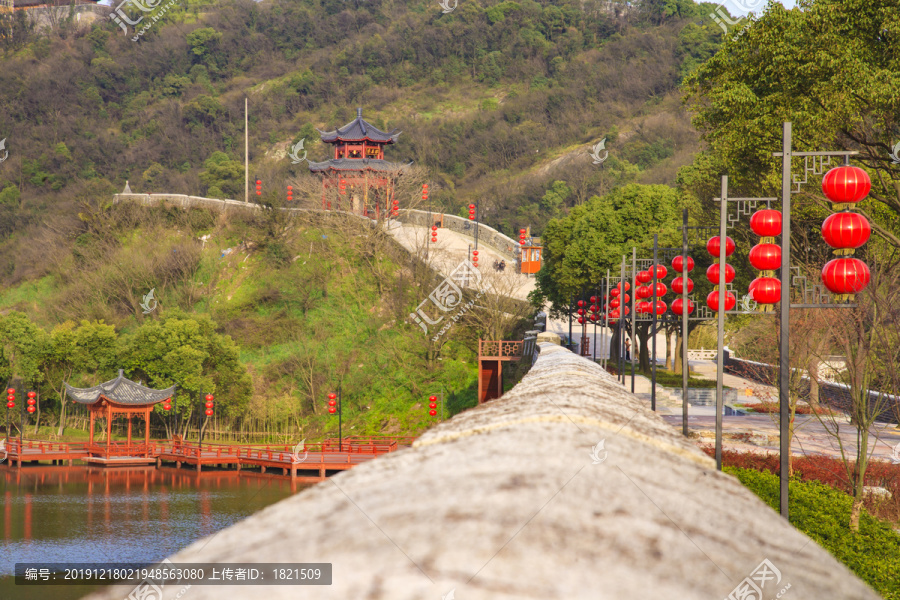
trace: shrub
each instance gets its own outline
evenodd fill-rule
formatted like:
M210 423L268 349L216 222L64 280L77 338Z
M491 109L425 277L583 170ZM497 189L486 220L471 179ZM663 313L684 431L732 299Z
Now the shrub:
M900 534L893 531L890 525L862 512L859 533L851 532L848 526L852 502L851 497L827 485L814 481L791 480L790 485L789 511L791 524L817 542L887 600L900 600ZM724 471L735 476L772 508L777 510L779 495L779 479L774 473L726 466Z

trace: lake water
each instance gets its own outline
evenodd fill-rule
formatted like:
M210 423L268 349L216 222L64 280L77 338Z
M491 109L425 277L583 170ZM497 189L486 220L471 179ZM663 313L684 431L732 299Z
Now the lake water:
M81 597L96 588L92 586L15 586L11 577L15 564L32 562L155 563L204 537L212 534L304 488L283 478L244 472L222 471L197 472L167 468L118 468L40 466L11 469L4 463L0 468L0 516L2 548L0 555L0 600L49 598L64 600Z

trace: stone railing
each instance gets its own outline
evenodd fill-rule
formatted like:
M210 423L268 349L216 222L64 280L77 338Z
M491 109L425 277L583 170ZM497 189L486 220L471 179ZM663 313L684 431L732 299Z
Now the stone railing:
M443 222L443 227L469 237L474 237L474 223L469 220L450 214L417 210L401 210L399 221L422 227L429 228L436 222ZM489 247L497 253L513 261L518 261L520 257L520 244L511 238L482 223L479 226L479 243Z
M733 477L716 471L714 462L595 364L554 345L543 343L536 363L520 383L502 397L473 408L429 429L411 447L376 458L286 499L169 557L173 563L332 563L332 585L304 587L304 599L359 599L363 598L493 600L548 598L664 598L696 600L748 597L742 592L761 584L764 598L878 599L877 595L825 550L794 528ZM291 599L298 596L295 586L231 587L198 585L189 589L190 600L217 600L224 597ZM88 597L92 600L122 600L135 586L110 586ZM172 600L184 592L182 585L165 585L161 600Z
M258 211L264 209L263 205L228 199L219 199L177 194L115 194L113 198L114 205L121 202L131 202L146 206L155 206L160 205L180 207L185 209L194 208L201 208L219 211L240 210ZM320 209L296 208L289 207L277 209L295 214L303 213L312 214L331 214L335 213L352 216L373 224L376 222L359 214L342 211L327 211Z

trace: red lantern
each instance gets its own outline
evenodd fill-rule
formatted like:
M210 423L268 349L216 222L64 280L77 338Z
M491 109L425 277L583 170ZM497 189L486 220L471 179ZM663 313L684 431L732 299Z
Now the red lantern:
M205 404L205 408L209 409L213 408L214 405L213 402L209 401L208 400Z
M214 411L213 410L208 408L208 409L205 410L205 415L208 417L212 416L214 413Z
M620 295L620 291L616 288L613 288L610 292L610 294L608 294L614 298L618 297Z
M707 297L707 304L710 309L717 312L719 309L719 291L711 291ZM726 290L725 295L725 311L732 310L736 303L735 295Z
M596 296L591 296L590 298L590 302L595 305L598 301L598 297Z
M665 278L667 274L667 269L662 265L656 265L656 274L657 280ZM653 271L652 267L649 270L652 280Z
M437 237L432 237L431 239L432 243L436 243L437 241Z
M582 316L578 317L577 322L580 324L584 324L585 322L585 321L584 317L580 317Z
M855 294L864 289L870 282L870 272L866 264L857 258L838 258L828 262L822 269L822 280L826 288L835 294Z
M335 407L337 403L336 402L335 400L330 400L329 399L328 404L331 407Z
M432 402L429 404L429 408L435 409L437 406L438 405L434 402Z
M11 394L7 396L7 400L10 402L14 401L15 400L15 396L12 394Z
M674 257L672 263L672 267L674 271L678 273L682 273L685 261L681 255ZM689 256L687 258L687 271L690 271L694 268L695 264L694 260Z
M16 390L13 388L8 388L7 393L7 394L11 395L15 394Z
M15 407L15 403L11 401L8 401L7 404L7 408L13 408Z
M32 391L28 391L30 392L27 392L27 398L36 398L36 392Z
M329 393L328 395L328 399L331 400L335 400L337 397L338 396L334 393Z
M616 309L617 310L610 311L609 316L611 320L620 318L620 311Z
M627 282L625 282L624 287L624 289L626 292L630 290L630 284ZM621 291L622 285L621 283L616 286L616 289L620 291Z
M651 307L655 309L657 315L661 315L665 313L667 309L666 303L662 301L657 301L654 303L650 303L656 305Z
M673 279L671 286L673 291L677 294L683 294L683 281L681 276L677 278ZM693 291L694 285L693 279L687 278L687 291L689 294Z
M650 297L652 294L650 287L646 285L641 285L636 289L635 294L636 298L642 299Z
M667 293L668 289L666 285L662 282L658 282L655 289L655 294L657 298L663 297ZM651 290L653 289L651 286ZM652 292L651 295L652 297Z
M720 271L720 265L717 263L713 263L707 270L707 279L714 285L719 285ZM729 283L735 278L735 269L729 264L725 264L725 282Z
M584 308L580 308L575 312L580 315L582 316L586 314L586 310Z
M167 411L171 410L171 408L172 408L170 404L164 404L163 407L164 410Z
M210 402L214 400L214 396L212 394L208 394L205 396L205 400L208 402Z
M432 410L429 411L429 415L433 417L437 415L437 411L432 409Z
M36 407L34 406L28 406L27 408L27 412L32 413L33 413L36 411Z
M331 414L335 414L337 409L334 407L329 407L328 412Z
M639 313L651 313L651 302L643 301L636 304L636 311Z
M720 252L720 240L719 236L710 237L706 247L709 254L718 259ZM732 255L736 247L734 242L730 237L726 237L726 244L725 248L726 252L726 257Z
M597 314L591 314L589 317L591 321L596 322L598 319L599 318Z
M750 227L755 234L761 237L773 237L782 234L782 216L780 211L772 209L765 209L756 212L751 216L750 223Z
M822 224L822 234L827 244L833 248L841 249L846 248L859 248L869 240L871 233L871 226L865 217L855 212L838 212L829 216Z
M682 298L676 298L672 303L671 309L674 314L678 315L682 315L683 307L683 302ZM688 314L691 314L694 310L695 305L692 300L688 299Z
M580 308L584 307L586 304L587 303L583 300L578 300L577 302L577 306Z
M871 188L871 181L866 171L858 167L846 165L833 168L826 173L822 182L822 191L829 200L836 203L856 203L863 199L869 192Z
M751 250L749 254L749 261L754 268L761 271L768 271L780 268L782 255L780 245L766 243L755 245Z
M630 312L630 308L626 306L624 308L623 306L624 315L627 316Z
M36 404L36 399L31 397L30 396L27 400L27 405L31 406Z
M438 399L437 396L433 395L429 397L429 401L433 403L433 402L437 402Z
M652 275L649 271L642 271L638 273L637 278L638 282L643 283L649 283L652 279Z
M781 283L779 279L772 277L763 277L755 279L751 284L750 289L751 298L760 304L775 304L781 300Z

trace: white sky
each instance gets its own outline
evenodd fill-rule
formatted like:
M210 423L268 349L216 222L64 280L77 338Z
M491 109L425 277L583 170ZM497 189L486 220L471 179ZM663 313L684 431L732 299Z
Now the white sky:
M731 14L735 16L743 16L748 14L749 12L758 13L763 10L767 3L767 0L722 0L722 4L724 4ZM796 0L778 0L787 8L794 8L796 5Z

